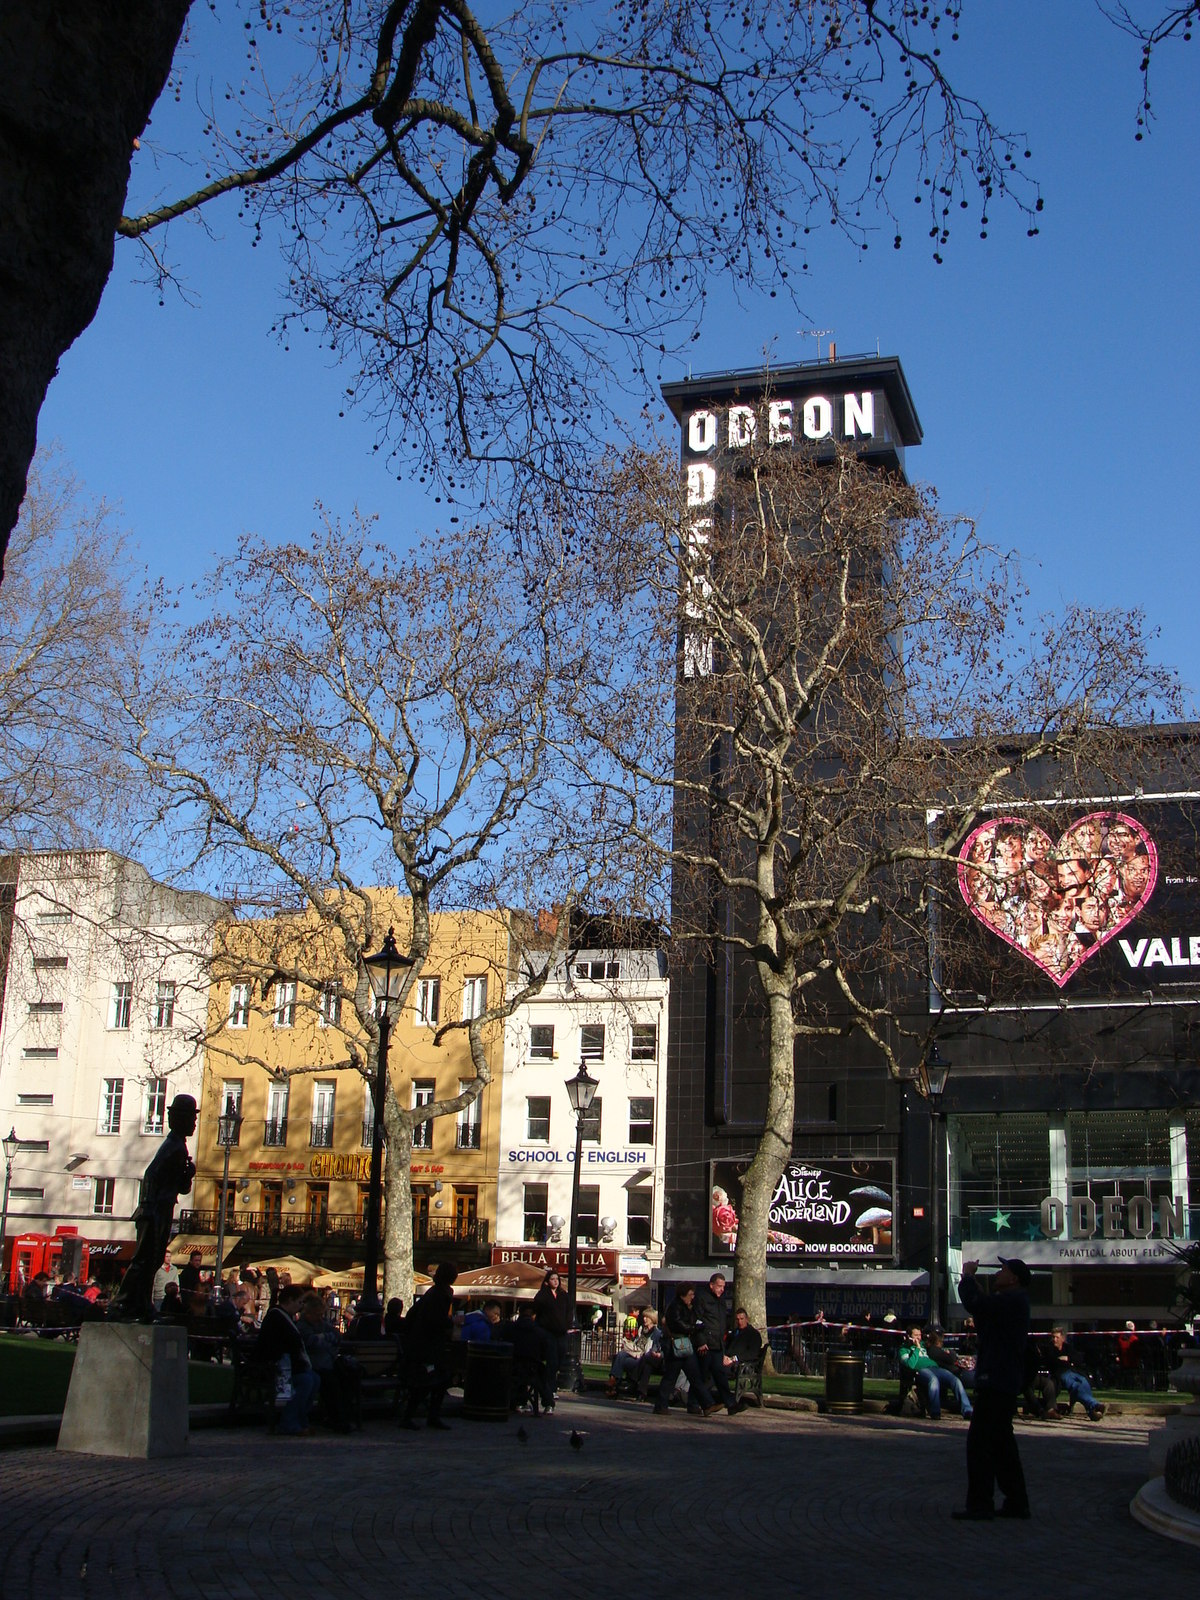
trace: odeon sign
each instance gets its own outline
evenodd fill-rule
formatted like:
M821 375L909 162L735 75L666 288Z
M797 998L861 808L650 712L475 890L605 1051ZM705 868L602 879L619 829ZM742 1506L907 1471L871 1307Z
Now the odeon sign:
M831 397L811 395L802 400L780 399L768 401L761 413L766 422L768 442L772 445L790 445L799 437L815 442L838 437L848 440L875 435L875 395L871 390ZM705 454L717 447L723 430L725 444L732 449L746 448L755 442L760 420L760 412L745 403L726 408L724 431L717 412L708 408L692 412L687 418L687 446L692 453Z
M1070 1238L1080 1240L1092 1239L1096 1234L1098 1220L1102 1239L1146 1239L1152 1234L1155 1217L1153 1201L1146 1195L1135 1195L1125 1202L1118 1196L1104 1197L1099 1208L1090 1197L1077 1197L1066 1203L1056 1197L1045 1197L1041 1203L1041 1229L1046 1238L1060 1238L1066 1225L1068 1205L1070 1216ZM1168 1196L1160 1196L1156 1207L1159 1235L1166 1239L1186 1237L1184 1202Z

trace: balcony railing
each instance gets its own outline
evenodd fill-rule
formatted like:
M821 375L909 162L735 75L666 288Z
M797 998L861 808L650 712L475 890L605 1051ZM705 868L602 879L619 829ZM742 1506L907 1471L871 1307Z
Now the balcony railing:
M374 1118L370 1116L364 1118L362 1125L361 1142L363 1148L371 1148L373 1143L374 1131Z
M460 1149L477 1150L481 1148L481 1124L477 1122L468 1124L458 1124L456 1128L456 1146Z
M282 1147L286 1145L287 1137L288 1120L285 1116L279 1119L267 1120L264 1125L263 1147Z
M226 1214L226 1233L264 1241L294 1240L327 1241L332 1244L358 1244L366 1240L366 1217L353 1214L329 1214L323 1217L312 1217L302 1214L265 1215L258 1211L229 1209ZM485 1246L489 1244L489 1225L486 1218L465 1222L454 1218L416 1217L413 1226L414 1242ZM179 1232L216 1234L218 1227L218 1209L185 1210L179 1213Z
M333 1148L333 1135L334 1129L333 1118L327 1119L313 1119L310 1125L310 1147L317 1149Z

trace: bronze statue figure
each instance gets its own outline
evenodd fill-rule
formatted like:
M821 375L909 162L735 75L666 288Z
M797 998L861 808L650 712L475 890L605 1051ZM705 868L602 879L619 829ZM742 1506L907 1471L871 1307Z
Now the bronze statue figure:
M134 1219L138 1225L137 1249L108 1312L111 1320L152 1322L154 1315L152 1296L153 1280L167 1252L177 1196L190 1191L196 1170L185 1140L194 1133L197 1122L197 1102L191 1095L181 1094L174 1098L168 1110L168 1134L145 1171Z

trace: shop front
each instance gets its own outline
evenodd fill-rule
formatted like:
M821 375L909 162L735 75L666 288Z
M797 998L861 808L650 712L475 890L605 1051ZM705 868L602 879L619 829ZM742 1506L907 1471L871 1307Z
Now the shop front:
M947 1118L948 1240L952 1315L961 1313L955 1290L962 1260L976 1258L988 1265L1002 1255L1020 1255L1032 1268L1035 1314L1078 1325L1163 1318L1173 1298L1176 1247L1200 1233L1200 1111L1135 1108L952 1114Z

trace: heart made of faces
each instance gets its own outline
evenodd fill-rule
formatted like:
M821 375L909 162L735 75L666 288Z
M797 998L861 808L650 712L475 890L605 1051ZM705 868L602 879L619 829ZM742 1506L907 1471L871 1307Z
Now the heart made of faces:
M995 817L976 828L967 839L958 858L959 889L971 913L995 935L1025 956L1061 989L1089 958L1119 933L1143 908L1155 888L1158 871L1157 849L1149 833L1136 819L1117 811L1098 811L1076 818L1055 841L1041 826L1016 816Z

